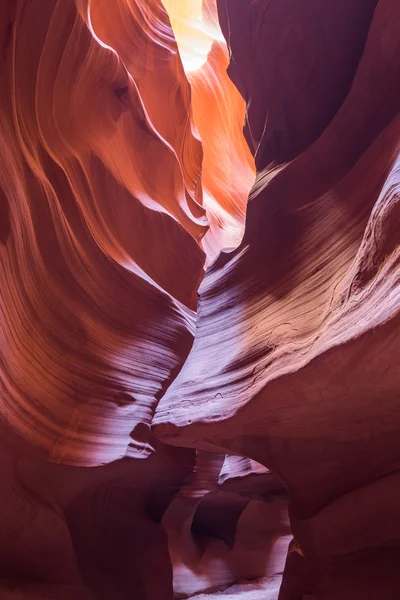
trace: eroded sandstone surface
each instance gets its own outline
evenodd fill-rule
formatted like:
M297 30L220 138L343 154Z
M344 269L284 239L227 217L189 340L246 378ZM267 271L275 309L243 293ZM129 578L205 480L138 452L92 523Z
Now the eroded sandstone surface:
M32 600L158 600L194 597L288 600L397 600L400 596L399 438L400 422L399 274L400 210L400 6L396 0L163 0L4 0L0 5L0 393L0 598Z

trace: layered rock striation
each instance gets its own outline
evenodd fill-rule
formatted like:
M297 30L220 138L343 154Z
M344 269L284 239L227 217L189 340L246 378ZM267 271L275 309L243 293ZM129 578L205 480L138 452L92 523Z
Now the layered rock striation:
M4 0L0 8L0 427L0 597L31 600L167 600L226 590L226 597L290 600L397 600L400 594L398 497L400 354L399 340L400 10L397 0L310 1L272 0Z

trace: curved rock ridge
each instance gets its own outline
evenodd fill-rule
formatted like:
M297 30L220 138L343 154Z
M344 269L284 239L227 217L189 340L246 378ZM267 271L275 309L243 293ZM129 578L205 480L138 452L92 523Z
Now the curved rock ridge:
M211 222L210 233L202 245L210 262L224 245L237 245L243 233L245 200L253 178L252 161L239 131L245 105L225 74L227 51L217 24L216 5L210 2L204 4L204 22L212 52L201 70L186 77L168 15L161 1L119 0L110 4L104 0L49 1L44 8L39 0L4 3L2 77L5 84L0 106L2 151L1 174L1 315L4 415L20 433L48 449L52 460L95 465L131 453L148 453L141 444L128 438L137 423L150 423L158 399L186 357L193 337L197 288L203 274L204 254L199 245ZM237 180L227 189L234 168ZM204 140L204 163L199 131Z
M197 592L225 589L238 580L262 577L268 589L275 589L280 578L289 538L286 491L277 478L269 473L254 473L249 479L244 469L231 467L230 477L221 485L219 475L226 458L222 455L200 453L197 457L193 451L164 445L147 434L155 450L146 460L126 458L98 467L88 468L55 464L45 460L45 454L17 436L6 423L1 422L0 463L2 490L0 501L0 553L1 569L0 596L6 600L17 597L29 600L68 600L73 597L79 600L125 600L133 596L139 600L159 600L188 597ZM146 426L141 426L142 438Z
M286 488L271 474L249 459L204 454L163 445L148 430L157 402L186 359L195 333L196 294L206 256L209 263L223 247L237 245L243 235L245 206L254 175L253 160L240 133L246 105L225 73L229 55L217 23L216 4L204 2L203 14L210 45L202 68L186 76L167 12L160 1L119 0L111 3L100 0L9 0L0 7L2 89L0 95L0 252L1 412L0 471L2 486L0 529L0 598L110 600L160 600L229 586L240 578L261 577L280 579L288 541Z
M182 487L170 504L163 517L162 524L167 533L171 559L173 566L173 585L176 598L185 598L204 591L224 590L233 582L263 578L273 584L281 577L288 545L291 538L287 512L287 496L286 489L277 477L256 465L245 464L234 457L198 451L193 478Z
M98 467L86 468L49 463L37 449L15 434L5 423L1 422L0 467L2 490L0 501L0 558L1 570L0 595L1 599L48 600L124 600L133 596L139 600L170 600L173 596L173 572L168 549L166 534L161 525L161 519L166 508L193 469L195 460L194 452L181 449L172 449L153 439L155 450L146 460L124 459Z
M246 137L257 163L257 176L250 197L243 241L237 250L222 254L207 271L200 289L195 341L186 363L158 405L152 428L158 437L168 443L248 456L276 472L289 490L291 521L302 566L291 571L302 575L294 587L286 580L281 599L394 598L400 593L397 564L400 542L394 490L398 484L400 449L398 444L400 371L399 322L400 303L399 254L400 125L399 46L400 7L394 0L346 3L259 2L218 1L221 25L231 50L229 73L247 102ZM342 25L340 46L333 32Z
M243 122L245 115L245 104L238 91L226 73L229 61L228 50L219 25L216 0L192 0L186 3L179 0L163 0L168 12L191 89L191 94L194 123L202 141L203 153L202 183L204 206L211 227L201 242L207 256L207 265L214 260L222 248L234 248L239 244L243 235L245 215L248 194L254 182L254 161L242 133Z
M201 242L207 257L207 265L213 261L222 249L238 247L244 232L245 212L248 194L254 182L255 177L254 162L242 133L245 108L244 102L230 80L226 72L228 64L228 52L226 45L216 40L211 49L206 63L200 70L187 74L192 90L193 117L202 140L203 150L203 161L202 180L204 203L210 227Z
M244 133L259 170L273 163L282 164L294 159L320 136L341 106L352 84L357 67L364 48L366 38L377 0L355 0L350 4L344 0L322 3L315 1L307 5L301 0L284 0L280 2L228 0L217 0L220 25L232 51L228 72L247 104Z
M0 389L0 600L173 600L200 594L278 600L397 600L400 596L399 560L400 296L400 6L397 0L228 0L4 0L0 6Z
M136 423L149 423L158 398L188 352L194 332L196 291L205 258L197 243L206 230L199 180L201 169L201 144L192 131L189 85L182 70L167 15L161 4L154 1L145 11L141 2L92 2L30 0L6 3L1 68L4 85L0 100L2 241L1 248L1 285L2 411L9 424L34 443L47 448L52 461L98 465L129 453L147 455L145 447L129 437ZM175 127L163 126L154 110L155 96L164 99ZM160 76L156 90L152 89L155 68ZM115 10L120 20L112 21L109 10ZM170 95L173 88L180 103ZM124 38L123 49L117 45Z
M376 11L362 59L350 92L334 119L315 143L295 160L278 168L266 168L258 172L250 197L244 241L236 251L222 254L207 272L201 285L196 338L188 360L177 378L162 400L154 422L155 426L165 418L165 411L177 405L187 407L194 402L193 422L203 416L219 419L217 407L234 414L263 388L275 369L295 371L302 361L305 365L331 347L341 345L396 316L397 302L397 273L395 269L397 257L397 232L391 223L397 210L399 102L394 94L386 94L391 87L388 74L395 78L398 68L394 59L397 48L395 41L381 52L380 33L391 15L384 1ZM180 414L170 412L178 422L190 430L189 420L181 409ZM387 299L379 311L371 311L367 301L379 301L383 295ZM225 386L229 392L228 401L224 401ZM385 268L392 278L384 281ZM231 341L230 354L223 351ZM212 399L209 394L213 389L218 390ZM398 22L392 16L392 30ZM379 103L382 115L374 110ZM225 319L230 327L220 327ZM363 291L363 302L356 301ZM201 401L201 396L208 397L207 403ZM371 317L360 321L367 312ZM374 234L378 230L381 236L378 240ZM159 426L160 433L169 428ZM366 89L375 91L366 96ZM284 349L285 342L293 346ZM378 67L371 68L378 61Z

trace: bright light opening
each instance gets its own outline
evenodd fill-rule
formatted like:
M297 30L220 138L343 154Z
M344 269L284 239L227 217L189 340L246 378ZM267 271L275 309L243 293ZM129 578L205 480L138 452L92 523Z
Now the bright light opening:
M202 67L206 62L214 40L224 41L223 37L216 20L209 17L204 13L202 0L163 0L163 3L168 13L179 51L184 69L186 73L194 72Z

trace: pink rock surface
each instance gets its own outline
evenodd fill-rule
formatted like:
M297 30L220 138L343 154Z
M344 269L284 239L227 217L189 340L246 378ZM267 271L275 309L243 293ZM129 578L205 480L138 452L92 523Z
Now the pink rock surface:
M288 529L286 492L279 483L278 496L269 496L269 487L256 482L258 470L246 458L239 468L223 454L197 457L193 451L166 447L148 432L157 402L183 364L193 340L197 291L206 257L209 263L223 245L237 245L243 233L245 206L255 170L241 130L246 105L226 74L227 50L219 30L215 3L208 2L204 16L212 51L202 68L187 79L167 12L160 1L49 0L7 1L2 3L0 68L3 86L0 97L0 290L2 429L1 447L0 596L6 598L82 598L159 600L177 595L232 585L238 578L282 571ZM250 547L257 563L243 566L241 558Z
M400 597L398 500L400 448L399 246L400 238L400 4L395 0L145 0L4 0L0 6L0 527L0 600L168 600L191 597L291 600L396 600Z
M229 72L248 103L245 133L259 169L249 202L244 240L236 251L222 254L208 270L201 286L195 342L185 365L160 402L152 425L157 435L166 442L246 455L277 473L288 488L292 529L304 558L304 580L295 598L396 598L400 592L400 581L396 566L400 541L394 488L398 487L400 406L399 287L399 174L400 92L399 36L400 12L397 2L382 0L377 3L327 3L218 2L221 23L232 54ZM337 44L334 32L341 25L341 45Z

